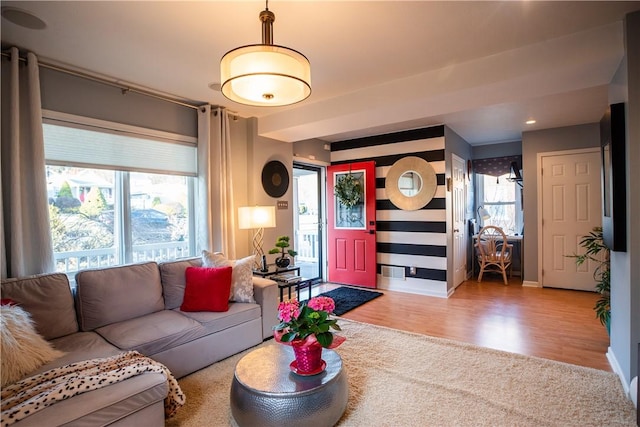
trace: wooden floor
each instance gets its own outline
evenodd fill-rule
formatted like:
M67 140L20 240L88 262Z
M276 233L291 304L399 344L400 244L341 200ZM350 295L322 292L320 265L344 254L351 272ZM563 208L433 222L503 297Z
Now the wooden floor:
M385 295L344 314L344 318L428 335L456 340L486 347L604 370L612 371L605 354L609 345L609 340L606 330L595 317L593 307L598 297L595 293L544 288L522 287L515 277L507 287L497 280L487 279L480 283L474 280L462 283L450 298L446 299L384 290ZM314 287L314 294L332 289L338 286L326 283Z

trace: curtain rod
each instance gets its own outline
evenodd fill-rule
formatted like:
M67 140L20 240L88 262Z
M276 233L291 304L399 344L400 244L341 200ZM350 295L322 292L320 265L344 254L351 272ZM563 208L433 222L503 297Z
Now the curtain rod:
M123 95L128 92L132 92L164 101L190 108L198 110L205 105L194 105L183 102L164 96L156 94L152 92L134 88L108 80L104 78L100 78L92 75L61 67L38 60L38 66L72 75L99 83L107 85L121 89ZM1 52L2 56L6 57L10 57L11 55L5 52ZM25 62L28 60L20 56L18 60Z

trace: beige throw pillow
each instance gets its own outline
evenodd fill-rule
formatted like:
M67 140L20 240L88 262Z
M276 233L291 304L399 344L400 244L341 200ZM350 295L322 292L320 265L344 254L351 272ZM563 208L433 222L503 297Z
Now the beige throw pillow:
M65 354L55 349L35 331L30 315L19 306L15 305L3 305L0 309L0 335L1 357L1 383L2 387L20 380L43 365Z
M253 269L254 255L237 260L228 260L222 253L212 253L203 249L202 256L203 266L208 267L219 267L232 266L232 280L230 296L230 301L238 302L255 303L253 288Z

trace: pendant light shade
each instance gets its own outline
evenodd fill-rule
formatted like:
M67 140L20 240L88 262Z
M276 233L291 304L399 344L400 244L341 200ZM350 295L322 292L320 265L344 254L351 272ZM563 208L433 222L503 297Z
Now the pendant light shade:
M262 44L248 45L231 50L222 57L221 64L221 89L224 96L233 101L243 104L255 106L280 106L294 104L307 98L311 94L310 75L310 65L308 59L300 53L292 49L272 44L274 15L268 8L260 13L262 23Z

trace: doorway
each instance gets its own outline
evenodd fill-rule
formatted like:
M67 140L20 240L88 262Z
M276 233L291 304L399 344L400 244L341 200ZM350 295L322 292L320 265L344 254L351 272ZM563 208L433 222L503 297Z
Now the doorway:
M293 189L295 249L298 253L296 257L296 264L300 269L300 275L305 278L312 279L323 279L323 239L324 207L322 200L323 167L298 163L293 164Z
M466 211L465 178L465 160L452 153L452 212L453 234L453 287L455 288L461 284L465 279L467 274L466 270L467 260L466 256L467 240L467 234L465 224L466 220L465 215Z

